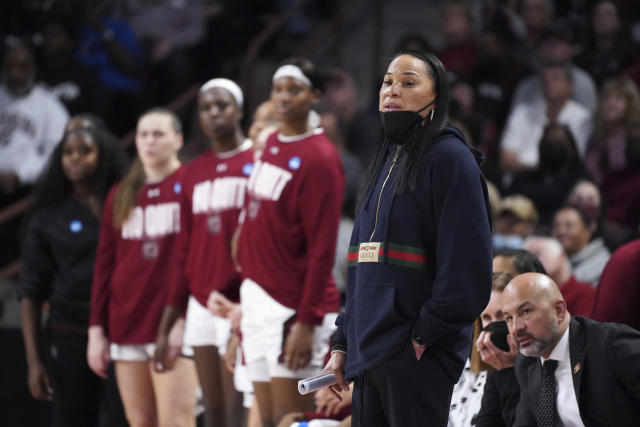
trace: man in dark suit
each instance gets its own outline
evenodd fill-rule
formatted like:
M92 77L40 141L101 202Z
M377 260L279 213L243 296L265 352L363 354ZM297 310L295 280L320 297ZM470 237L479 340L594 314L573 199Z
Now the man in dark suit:
M515 371L520 387L520 400L517 407L515 426L640 426L640 332L624 325L609 323L601 323L582 317L571 318L563 298L556 284L546 275L535 273L528 273L515 277L504 290L501 300L502 309L512 337L516 341L520 354L516 357Z

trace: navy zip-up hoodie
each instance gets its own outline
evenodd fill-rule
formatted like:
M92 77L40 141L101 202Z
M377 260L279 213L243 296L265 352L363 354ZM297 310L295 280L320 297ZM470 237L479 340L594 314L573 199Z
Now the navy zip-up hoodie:
M482 155L468 147L462 134L454 127L446 127L435 139L431 148L425 153L415 190L394 194L398 171L395 167L389 172L396 152L406 156L393 145L375 185L365 199L358 213L350 242L347 281L347 298L345 312L336 322L338 329L333 342L347 346L346 378L352 378L394 356L405 347L413 332L427 344L426 351L437 357L452 380L457 381L470 350L472 329L471 325L488 303L491 289L492 252L489 202L484 178L479 168ZM358 250L362 242L380 242L378 262L358 262Z

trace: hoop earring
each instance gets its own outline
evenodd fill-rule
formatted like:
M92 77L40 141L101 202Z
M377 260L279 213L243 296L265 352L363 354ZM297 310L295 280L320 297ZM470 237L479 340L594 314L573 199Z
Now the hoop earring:
M432 108L431 114L430 121L433 121L435 107L433 110Z

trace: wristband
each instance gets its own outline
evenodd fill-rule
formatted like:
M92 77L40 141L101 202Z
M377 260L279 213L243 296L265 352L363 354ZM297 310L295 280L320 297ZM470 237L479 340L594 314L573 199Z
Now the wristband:
M345 345L334 343L331 347L331 353L335 352L339 352L345 354L347 353L347 346Z

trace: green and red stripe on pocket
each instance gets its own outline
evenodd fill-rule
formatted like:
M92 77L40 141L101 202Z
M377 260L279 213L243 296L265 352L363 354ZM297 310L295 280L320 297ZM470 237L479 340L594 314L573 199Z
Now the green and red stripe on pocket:
M378 262L385 262L410 268L423 269L429 264L433 264L433 259L426 254L425 250L421 248L389 243L385 244L381 243L379 250ZM347 267L353 267L358 265L358 258L359 246L350 246L348 251L347 262Z

